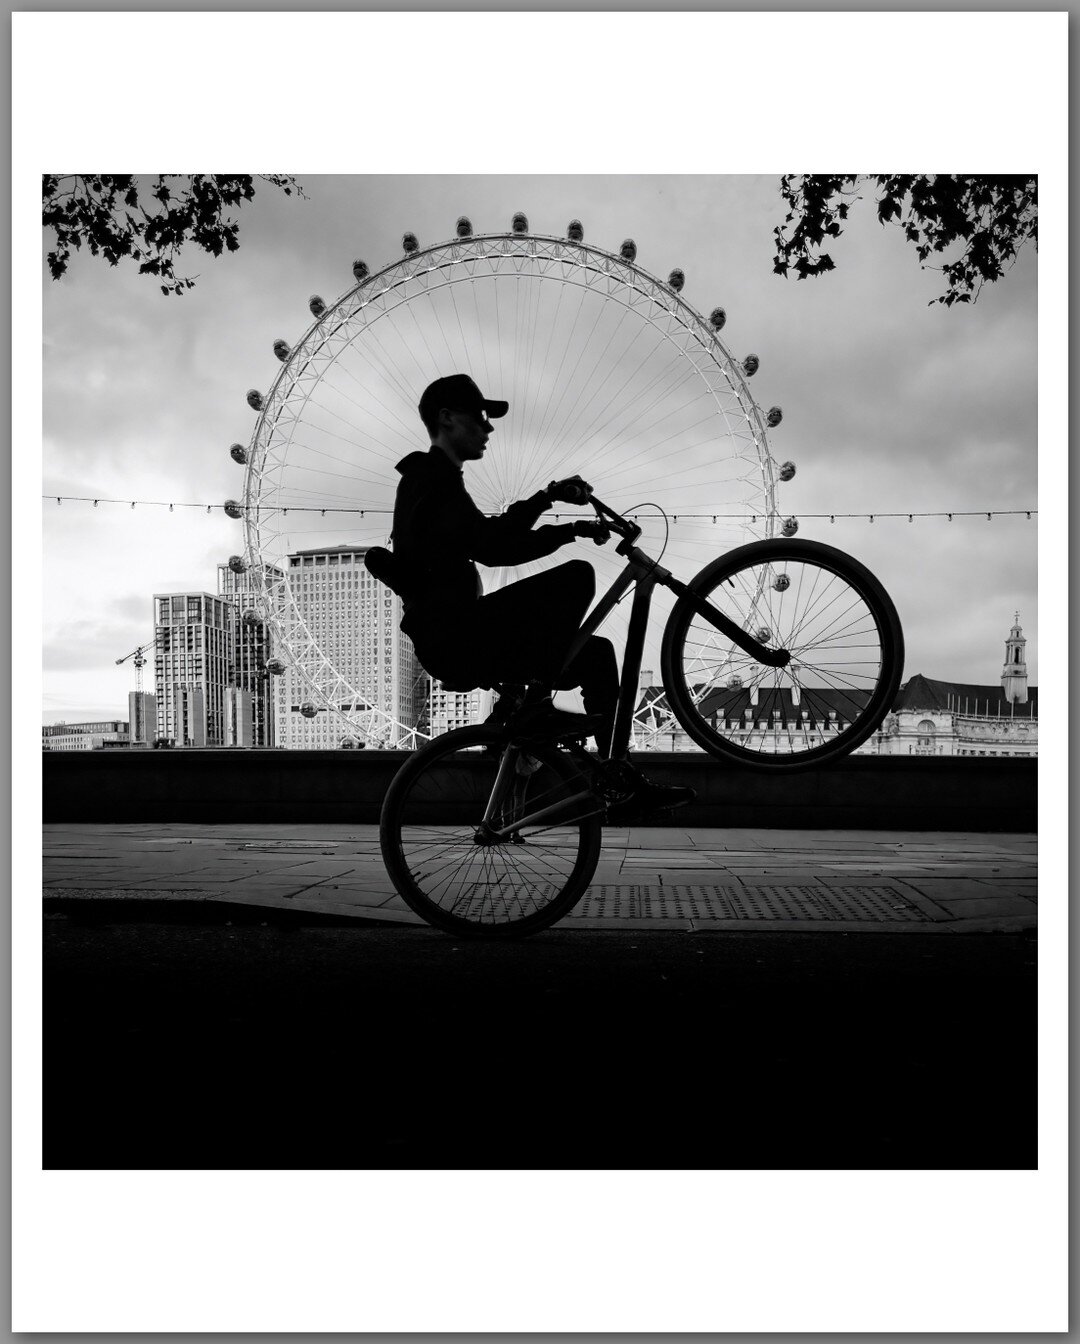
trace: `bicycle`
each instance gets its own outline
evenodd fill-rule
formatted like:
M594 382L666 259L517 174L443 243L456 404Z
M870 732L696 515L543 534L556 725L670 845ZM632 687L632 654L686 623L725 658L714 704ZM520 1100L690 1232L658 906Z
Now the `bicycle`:
M504 938L531 935L565 917L586 890L598 865L603 821L619 798L618 763L627 759L650 604L657 583L677 594L663 634L660 670L670 709L692 740L719 759L777 771L808 768L845 755L872 736L891 707L903 673L903 635L895 607L879 581L860 562L823 543L785 538L751 542L724 554L684 584L636 545L642 529L592 496L595 513L621 539L616 548L628 564L590 612L567 653L567 664L632 586L634 590L609 762L603 763L586 752L580 730L549 736L522 728L515 712L502 725L486 724L453 729L412 754L391 782L380 815L380 840L384 861L398 893L424 921L458 936Z

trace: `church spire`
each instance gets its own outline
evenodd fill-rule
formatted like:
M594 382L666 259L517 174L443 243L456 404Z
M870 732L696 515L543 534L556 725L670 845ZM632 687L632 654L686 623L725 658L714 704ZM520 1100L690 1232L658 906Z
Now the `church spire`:
M1012 703L1025 704L1028 699L1027 671L1025 659L1026 640L1023 635L1018 611L1006 642L1005 660L1001 675L1001 685L1006 700Z

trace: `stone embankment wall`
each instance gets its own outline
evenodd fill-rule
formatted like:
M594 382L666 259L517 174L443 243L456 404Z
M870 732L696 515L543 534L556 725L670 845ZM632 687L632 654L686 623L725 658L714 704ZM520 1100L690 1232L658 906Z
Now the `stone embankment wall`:
M406 754L374 751L275 751L249 748L43 753L43 810L45 822L107 823L202 822L376 823L384 793ZM851 757L836 764L788 774L729 767L705 755L652 753L635 759L660 783L689 784L698 790L697 802L670 815L669 825L734 828L936 830L940 831L1033 832L1036 828L1036 759L905 758Z

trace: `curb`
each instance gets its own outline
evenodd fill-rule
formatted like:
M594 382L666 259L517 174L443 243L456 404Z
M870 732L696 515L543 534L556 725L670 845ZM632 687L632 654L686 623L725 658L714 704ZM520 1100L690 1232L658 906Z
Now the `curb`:
M270 926L375 927L403 924L427 930L428 925L411 911L339 905L332 902L298 905L266 904L259 901L194 895L187 891L174 894L111 891L103 896L93 889L66 890L62 895L54 889L44 892L43 911L46 918L76 918L79 922L116 921ZM1038 926L1035 916L1017 915L917 922L797 920L702 920L698 919L614 917L604 919L576 917L572 911L553 927L564 931L605 932L624 930L639 932L683 932L691 934L788 933L851 934L910 934L1019 933L1034 932Z

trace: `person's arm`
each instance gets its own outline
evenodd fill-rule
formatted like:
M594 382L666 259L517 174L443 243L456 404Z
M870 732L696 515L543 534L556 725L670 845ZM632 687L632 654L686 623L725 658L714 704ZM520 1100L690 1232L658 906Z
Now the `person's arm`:
M489 566L514 565L545 557L576 538L577 532L573 523L533 527L534 523L551 504L548 495L542 491L511 505L501 516L485 517L462 486L426 501L431 530L437 542L451 542L461 547L474 561Z

